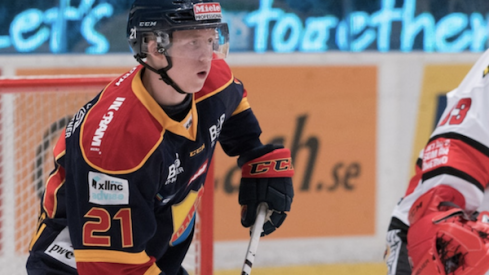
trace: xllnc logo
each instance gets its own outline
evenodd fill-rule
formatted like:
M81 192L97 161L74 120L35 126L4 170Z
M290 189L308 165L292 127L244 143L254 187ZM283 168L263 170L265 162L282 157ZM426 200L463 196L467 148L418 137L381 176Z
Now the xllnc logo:
M129 190L128 181L124 179L113 177L102 173L94 172L89 172L88 183L89 183L90 197L89 201L96 204L103 205L121 205L128 204L129 198Z

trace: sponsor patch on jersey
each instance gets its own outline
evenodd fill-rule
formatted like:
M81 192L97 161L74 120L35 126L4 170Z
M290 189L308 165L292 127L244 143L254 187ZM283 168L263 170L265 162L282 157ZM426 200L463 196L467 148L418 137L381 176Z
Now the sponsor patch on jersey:
M485 69L483 73L483 77L485 77L489 72L489 66L486 68Z
M80 125L89 109L90 109L92 105L93 104L89 103L87 105L82 107L72 118L71 120L66 127L65 136L65 138L69 138L75 131Z
M215 2L210 2L212 3L205 3L195 4L193 8L194 12L195 20L199 21L200 20L218 19L222 19L221 7L219 3Z
M190 151L190 157L193 157L202 152L205 148L205 144L203 143L200 147L195 150L194 149L191 153Z
M211 147L215 147L214 146L219 137L220 133L222 129L223 124L225 120L226 115L224 114L222 114L217 121L215 125L212 125L209 129L209 133L211 141Z
M128 181L124 179L113 177L102 173L94 172L89 172L88 182L89 186L89 202L100 205L127 205L129 201L129 190Z
M46 254L55 259L63 263L76 269L76 263L74 255L73 248L71 243L69 234L68 227L65 227L59 234L56 238L48 247L45 251Z
M177 181L177 176L184 171L183 167L181 167L181 161L180 161L178 153L176 153L176 156L174 161L173 164L168 167L168 176L166 181L165 184L166 185L174 183Z
M99 121L99 125L94 134L92 138L91 146L93 146L89 149L92 151L99 151L102 143L102 140L109 126L113 119L115 114L119 109L122 105L125 100L125 98L121 97L117 97L109 107L107 111Z
M448 163L449 159L448 157L450 149L450 139L444 139L440 138L432 142L426 146L424 150L423 158L422 171L426 171Z

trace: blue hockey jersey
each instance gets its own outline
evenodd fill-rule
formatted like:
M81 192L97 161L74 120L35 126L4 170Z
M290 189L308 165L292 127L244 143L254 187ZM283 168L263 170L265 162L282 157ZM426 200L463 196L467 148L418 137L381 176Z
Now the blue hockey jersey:
M27 266L42 264L57 270L65 270L67 274L177 274L191 241L197 206L204 189L204 184L216 143L220 142L223 149L229 156L236 156L261 145L259 138L261 130L247 100L247 94L241 82L235 78L224 60L214 60L208 77L201 91L193 95L190 111L180 122L171 119L145 89L141 80L142 65L137 67L108 84L105 89L78 111L66 128L54 149L55 169L49 177L41 204L40 222L31 246L31 251ZM52 249L56 246L65 248L67 253L61 254Z

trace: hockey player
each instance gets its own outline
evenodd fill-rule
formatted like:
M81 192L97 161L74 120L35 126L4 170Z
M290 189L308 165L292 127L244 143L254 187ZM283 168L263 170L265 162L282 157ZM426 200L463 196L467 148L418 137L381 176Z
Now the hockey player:
M268 219L264 226L264 234L270 234L283 223L294 196L291 178L293 174L289 150L277 145L263 145L260 141L261 130L247 100L247 93L242 84L232 73L223 59L228 53L228 25L221 22L221 6L208 0L135 0L129 14L127 32L129 43L140 65L108 84L104 90L79 110L67 126L54 148L55 168L47 181L41 204L39 223L31 243L27 268L28 274L74 274L105 275L146 274L182 275L188 273L180 266L192 241L196 208L204 189L203 185L217 141L229 156L238 156L238 165L243 169L238 201L242 205L241 220L242 226L249 227L254 223L258 203L266 202L269 208ZM213 192L213 186L205 186L207 192ZM65 254L55 253L64 248Z
M387 248L385 258L389 275L430 274L484 275L489 269L489 232L488 215L478 213L487 209L488 198L483 197L489 181L489 49L479 59L458 87L447 94L447 107L419 158L416 164L416 174L411 180L404 196L394 209L387 235Z

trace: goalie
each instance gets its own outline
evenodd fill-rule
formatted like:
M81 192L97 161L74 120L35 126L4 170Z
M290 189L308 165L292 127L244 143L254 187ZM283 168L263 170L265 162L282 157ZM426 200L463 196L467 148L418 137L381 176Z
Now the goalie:
M181 264L192 241L196 208L204 190L204 184L217 141L229 156L238 156L238 164L243 169L238 201L242 205L241 222L246 228L254 224L258 203L265 202L269 207L268 219L264 225L264 234L270 234L281 226L290 210L294 193L292 185L293 170L289 150L279 145L263 145L260 140L261 129L247 99L247 92L223 59L227 55L229 34L227 24L221 22L221 8L219 3L206 0L136 0L130 10L127 27L127 36L136 60L141 64L108 84L104 90L79 110L67 126L54 148L55 168L48 179L41 203L39 223L31 243L26 272L31 275L52 274L123 275L183 275L188 274ZM213 186L206 186L207 192L213 192Z
M404 196L394 209L387 235L387 248L385 258L389 275L430 275L434 274L475 275L489 274L489 229L488 216L479 212L487 209L489 199L485 196L489 181L489 52L488 49L474 65L459 86L447 95L447 106L430 139L418 159L416 167L416 174L411 180Z

